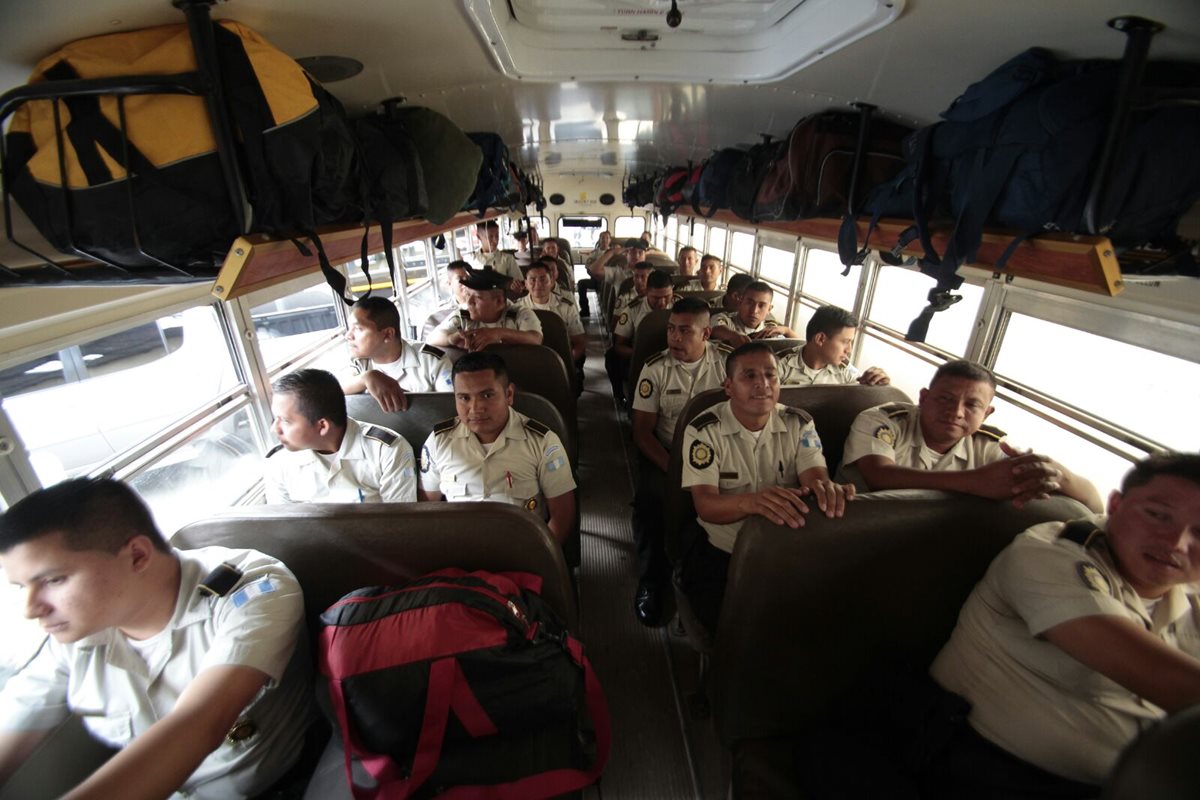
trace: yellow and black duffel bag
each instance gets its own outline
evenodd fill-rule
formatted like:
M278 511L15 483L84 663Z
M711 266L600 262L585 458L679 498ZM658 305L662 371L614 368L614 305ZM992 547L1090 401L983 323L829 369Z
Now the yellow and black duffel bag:
M251 231L290 236L306 235L323 223L359 221L363 215L357 149L342 107L292 59L251 30L233 21L211 22L216 60L250 214L241 227L219 162L205 97L185 93L91 94L31 100L16 108L7 134L5 170L9 191L49 242L64 252L79 254L113 266L112 280L211 280L235 236ZM89 38L69 44L39 63L29 83L187 73L197 68L187 26L173 25Z

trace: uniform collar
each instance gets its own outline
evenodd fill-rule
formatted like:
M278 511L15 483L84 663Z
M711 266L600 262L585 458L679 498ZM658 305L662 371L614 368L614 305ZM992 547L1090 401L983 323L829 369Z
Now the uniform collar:
M742 434L749 435L753 433L743 426L737 419L732 410L731 402L727 400L721 403L717 413L718 419L718 431L723 435L737 435ZM762 434L772 434L786 431L787 429L780 413L782 406L777 403L774 412L769 416L766 424L762 430Z
M934 461L949 457L958 462L965 463L969 461L969 450L971 436L964 436L949 450L945 453L936 453L927 443L924 437L920 422L920 413L919 406L914 404L909 412L912 416L914 428L914 440L919 447L921 456L929 454ZM933 466L929 462L926 467Z

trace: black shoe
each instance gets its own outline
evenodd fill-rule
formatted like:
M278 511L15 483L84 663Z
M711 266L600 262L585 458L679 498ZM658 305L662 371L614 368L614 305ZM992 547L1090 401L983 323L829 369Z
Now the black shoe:
M639 581L634 603L635 613L640 623L649 627L659 627L662 608L660 588L655 584L644 581Z

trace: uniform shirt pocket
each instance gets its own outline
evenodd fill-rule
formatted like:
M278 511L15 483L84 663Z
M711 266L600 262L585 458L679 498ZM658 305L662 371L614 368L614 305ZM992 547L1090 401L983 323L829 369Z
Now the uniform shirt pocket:
M118 713L99 715L82 715L82 721L91 734L103 742L114 747L121 748L129 744L133 740L132 719L131 713Z

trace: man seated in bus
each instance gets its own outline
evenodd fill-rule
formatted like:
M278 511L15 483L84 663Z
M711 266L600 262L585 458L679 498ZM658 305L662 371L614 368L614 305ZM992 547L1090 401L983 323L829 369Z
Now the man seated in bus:
M585 260L585 268L590 276L577 282L578 300L578 306L582 318L590 318L590 307L588 295L589 291L596 292L599 298L603 278L602 274L598 277L592 273L592 266L610 246L612 237L610 231L601 231L599 235L595 246Z
M561 293L572 299L572 304L574 295L571 280L573 268L562 255L560 245L557 239L546 239L542 246L540 259L552 259L552 277L554 281L552 285L556 293Z
M528 265L534 258L532 250L537 246L537 236L535 229L531 237L529 230L519 230L512 234L513 238L517 241L518 248L514 254L514 256L519 266L523 267Z
M466 308L466 288L463 283L471 269L470 264L462 260L450 261L446 268L445 288L451 302L443 308L436 311L428 317L423 325L421 335L422 340L427 339L434 329L453 313Z
M510 284L504 288L518 294L523 290L523 278L520 267L514 254L510 252L499 249L499 239L500 235L498 222L494 219L478 223L476 229L483 257L482 266L507 277Z
M827 304L817 309L807 324L805 344L778 353L780 381L784 386L842 384L887 385L891 380L881 368L871 367L862 373L848 362L859 322L852 312Z
M740 306L742 293L755 279L747 273L737 273L729 278L726 286L725 293L720 302L715 308L719 311L732 314L736 313Z
M767 344L753 341L734 350L726 359L725 392L729 399L694 418L685 429L681 486L690 489L699 520L692 527L692 541L682 559L682 584L698 618L711 632L716 629L731 553L744 519L757 514L776 524L800 529L813 505L830 518L843 516L845 503L855 496L854 486L839 484L830 479L816 427L807 412L779 404L780 387L775 356Z
M720 290L720 280L722 268L721 260L717 256L706 254L700 258L696 278L685 287L683 291L696 291L715 292ZM721 301L719 297L710 303L710 307L720 307Z
M543 258L532 263L527 270L525 281L528 292L525 296L516 301L515 306L537 310L545 310L553 312L562 319L571 343L572 356L577 369L581 369L586 356L586 336L579 313L572 301L553 291L553 280L551 274L553 259Z
M710 342L710 310L704 302L695 298L684 298L674 302L667 324L667 349L647 359L638 378L632 405L632 428L634 442L639 452L638 484L633 503L633 529L639 569L639 581L634 601L635 613L642 623L651 626L658 625L661 612L661 594L668 585L670 573L662 535L666 475L670 450L678 419L691 399L702 392L721 386L725 376L725 359L731 351L726 345Z
M352 308L345 338L352 361L352 374L342 380L342 387L346 395L368 392L386 412L406 411L407 405L406 392L452 392L451 364L444 352L430 345L421 346L406 342L399 336L400 320L397 308L391 300L376 295L358 299Z
M670 307L673 300L673 285L670 275L664 271L650 268L649 262L638 262L637 270L646 274L646 292L644 296L632 302L617 315L613 331L613 345L606 353L606 369L613 387L614 397L624 403L624 383L633 353L632 341L637 327L648 314L656 310L664 310Z
M7 681L0 698L0 787L7 782L40 742L73 713L93 736L120 751L73 790L70 798L162 798L172 795L200 798L261 797L282 780L300 756L312 715L310 659L301 641L304 611L302 589L280 561L253 550L214 547L189 550L173 549L156 526L148 508L129 486L110 479L76 478L28 495L0 517L0 563L9 581L22 589L25 616L38 621L49 635L34 657Z
M615 291L619 291L621 283L630 276L633 266L646 260L646 245L640 238L628 238L615 243L593 263L591 274L603 280L606 285L611 285Z
M1134 466L1108 500L1106 517L1038 524L1017 537L994 561L964 605L952 635L929 669L957 712L929 734L945 744L925 770L923 784L931 797L992 797L994 786L1007 786L1014 797L1096 797L1122 750L1155 722L1200 702L1200 454L1150 456Z
M699 253L694 246L686 245L678 250L676 261L679 267L679 275L694 278L696 275L699 263Z
M417 489L412 448L400 434L381 426L364 424L348 417L342 388L334 376L320 369L304 369L280 377L272 386L273 431L281 443L268 452L264 481L267 503L345 502L415 502Z
M466 313L451 314L430 335L426 341L436 346L451 346L471 351L479 350L493 343L542 344L541 324L532 310L511 304L506 297L507 278L489 270L472 270L464 281L467 297Z
M861 492L889 489L931 489L960 492L996 499L1010 499L1018 508L1029 500L1058 493L1074 498L1098 514L1104 507L1094 486L1043 454L1021 452L1004 441L1005 432L982 423L994 411L995 378L987 368L962 359L941 364L927 388L920 391L918 404L892 403L865 410L854 420L847 438L839 478L853 482Z
M514 393L503 358L493 353L483 352L466 354L454 364L454 388L457 416L437 424L423 446L420 461L420 500L425 501L499 501L519 505L545 519L553 535L561 543L573 533L575 519L575 484L567 454L558 436L545 425L512 409Z
M713 337L736 347L755 339L779 337L799 338L797 333L789 327L781 325L771 316L773 301L773 290L770 285L762 281L751 281L741 292L736 313L720 312L712 319Z

